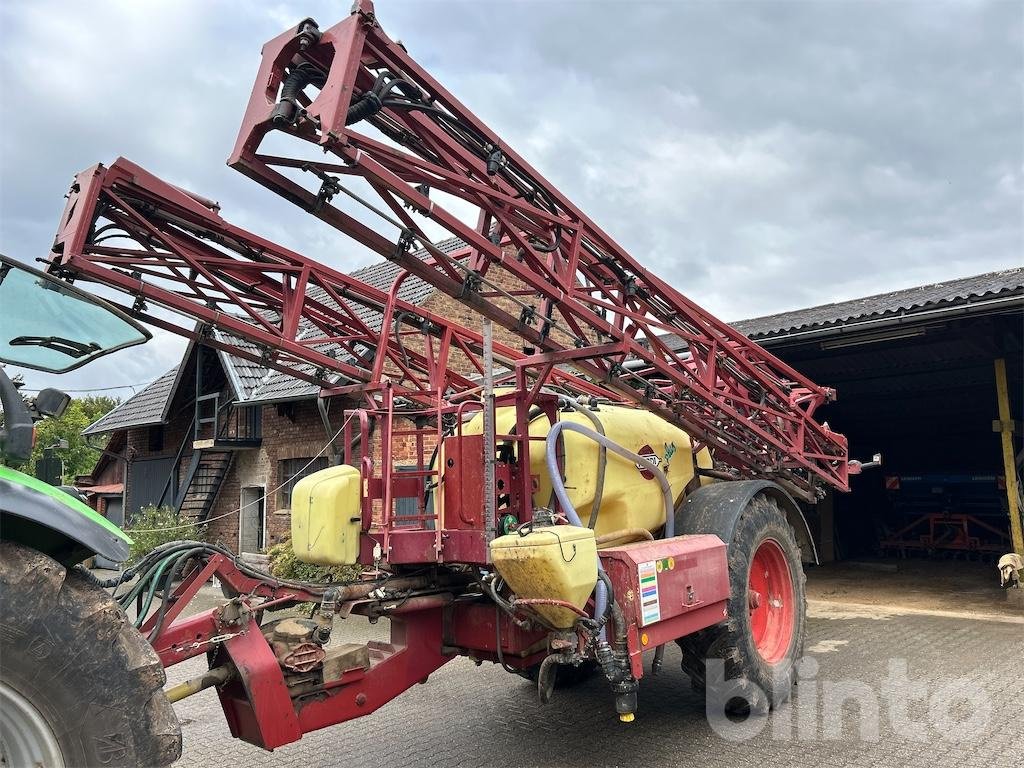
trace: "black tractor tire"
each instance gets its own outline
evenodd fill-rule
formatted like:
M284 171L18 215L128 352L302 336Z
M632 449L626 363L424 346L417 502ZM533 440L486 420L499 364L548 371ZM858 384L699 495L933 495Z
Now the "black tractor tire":
M789 700L796 675L796 666L802 656L806 630L806 579L795 534L775 499L760 493L752 499L741 513L728 546L730 592L727 621L679 639L677 643L682 651L682 670L689 675L693 689L700 694L725 696L724 708L727 712L763 714ZM788 600L791 604L790 619L786 633L790 636L776 642L771 662L759 652L752 627L750 602L752 561L762 545L777 558L783 558L788 571ZM708 691L708 660L724 662L720 690Z
M23 545L0 541L0 681L33 706L53 734L67 768L85 766L165 766L178 759L181 753L181 729L174 711L163 691L165 672L155 651L134 627L110 595L77 568L66 568L47 556Z

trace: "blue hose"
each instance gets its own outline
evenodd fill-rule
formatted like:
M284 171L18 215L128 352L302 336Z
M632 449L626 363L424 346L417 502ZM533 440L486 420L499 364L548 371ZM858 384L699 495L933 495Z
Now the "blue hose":
M547 436L545 446L545 460L552 487L560 506L572 525L584 527L577 511L570 501L562 479L557 457L557 441L563 431L568 430L582 434L622 457L638 464L646 465L659 481L664 495L666 508L665 537L670 538L674 536L674 502L669 481L662 470L639 455L621 446L600 433L574 422L560 421L553 425ZM595 589L595 606L594 616L597 620L604 615L608 602L607 586L599 579ZM597 563L598 573L603 575L604 571L599 556ZM602 628L602 637L606 634Z

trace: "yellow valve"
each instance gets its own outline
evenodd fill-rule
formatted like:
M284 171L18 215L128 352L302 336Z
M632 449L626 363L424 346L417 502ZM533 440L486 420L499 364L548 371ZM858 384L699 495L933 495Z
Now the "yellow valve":
M625 723L629 723L634 721L635 717L635 713L620 713L619 716L620 721Z

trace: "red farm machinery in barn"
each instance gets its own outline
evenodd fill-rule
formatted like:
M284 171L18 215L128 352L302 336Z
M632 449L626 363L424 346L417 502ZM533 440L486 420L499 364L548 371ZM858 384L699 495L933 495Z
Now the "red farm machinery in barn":
M81 172L74 181L46 270L64 283L103 285L124 294L123 314L321 386L323 414L342 452L338 464L301 480L292 493L292 532L297 558L314 563L362 566L362 578L347 584L301 584L261 573L217 545L180 541L152 552L125 573L139 577L119 601L143 606L137 623L164 667L206 655L209 672L167 692L173 701L215 685L233 735L269 750L297 740L304 733L369 714L459 655L490 661L536 680L543 699L568 678L594 672L608 681L620 719L633 720L647 651L656 671L667 643L679 643L685 673L711 696L705 663L720 660L731 692L761 711L787 698L804 637L803 561L815 560L812 537L796 500L814 503L828 486L845 492L851 470L845 439L814 419L816 410L834 396L705 311L634 259L383 32L368 0L359 0L346 20L324 30L309 18L268 43L229 165L403 270L391 291L382 291L228 223L214 202L165 182L124 159ZM480 328L467 328L398 298L403 281L415 278L462 302L480 318ZM344 618L352 614L391 620L391 642L346 643ZM215 575L230 596L214 610L187 616L188 601ZM398 440L416 445L415 467L398 472L391 453ZM312 618L273 618L277 610L313 603ZM440 249L428 231L460 239L459 250ZM396 515L398 501L413 505L415 514ZM521 345L495 341L495 326Z

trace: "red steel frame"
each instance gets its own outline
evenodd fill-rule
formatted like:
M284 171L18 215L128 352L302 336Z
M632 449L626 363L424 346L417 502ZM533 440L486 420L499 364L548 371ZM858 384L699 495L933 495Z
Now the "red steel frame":
M380 290L225 222L215 203L163 181L121 157L110 166L96 165L78 174L68 196L49 262L50 271L63 277L100 283L134 297L135 302L124 310L150 324L321 385L323 395L366 399L367 408L358 412L363 447L370 445L369 424L372 419L383 433L381 456L363 454L359 464L367 484L363 502L364 532L362 562L371 563L373 545L380 544L392 564L434 562L487 563L487 536L495 521L483 521L484 496L479 492L472 525L456 521L448 531L438 515L418 515L412 526L398 528L390 516L396 498L421 498L425 480L440 479L441 468L424 466L424 452L444 441L443 417L459 418L481 405L479 398L484 367L482 335L396 297L407 272L399 275L389 292ZM527 375L534 358L495 341L492 346L495 363L505 370L495 377L516 387L498 398L498 404L514 406L524 419L531 403L543 401L553 422L554 397L540 394L542 386L555 386L572 394L618 399L616 393L551 365ZM420 463L415 472L394 472L391 459L392 439L403 436L394 423L398 417L427 420L431 426L414 430ZM501 480L513 491L507 510L523 521L530 519L531 476L498 465ZM514 435L497 435L498 442L517 443L519 456L528 456L531 439L525 420ZM482 467L485 449L478 438L473 455L459 464ZM451 366L457 354L474 369L476 376L463 375ZM464 510L475 506L464 498L452 498L450 508ZM342 446L353 446L352 427L346 426ZM152 313L150 303L172 311L173 315ZM374 525L372 510L376 503L381 511L379 525ZM482 489L480 477L465 486ZM368 320L368 311L379 317L379 325ZM344 350L345 356L328 354L327 349ZM452 446L450 455L468 448Z
M104 284L136 298L127 311L150 324L322 386L326 395L376 395L385 379L396 394L427 408L439 406L439 393L471 393L479 391L483 367L481 334L396 297L406 274L400 274L391 290L383 291L226 222L215 203L163 181L122 157L108 168L98 164L76 175L51 252L50 271L61 276ZM551 380L576 392L608 397L609 391L557 370ZM502 344L494 343L495 360L510 372L526 355ZM461 374L450 365L457 354L475 370L475 375ZM173 317L151 314L149 303L173 311ZM219 338L209 333L211 326L223 332ZM366 319L371 314L379 319L380 326Z
M710 448L718 464L742 475L773 478L810 500L821 482L848 490L848 452L845 438L813 420L816 408L834 397L834 391L819 386L702 309L638 263L429 74L379 28L370 0L357 0L351 16L322 33L310 19L267 43L257 78L229 164L379 254L390 259L544 351L530 360L542 373L567 360L608 388L677 424ZM373 208L401 230L395 240L383 236L331 202L346 190L344 177L361 179L378 195L383 205ZM284 80L299 64L317 69L324 81L316 96L297 95L297 121L274 120ZM479 290L495 267L516 276L536 295L536 307L523 302L518 316ZM346 125L349 109L389 73L404 84L379 112L352 127ZM327 153L328 160L263 154L259 150L267 134L277 129ZM421 214L471 247L467 259L456 260L434 247L410 210ZM476 207L476 226L468 226L428 194L435 189ZM410 253L410 244L417 241L433 258L424 260ZM665 342L665 333L681 338L686 347L680 351ZM517 247L517 258L506 258L504 240ZM386 141L355 130L370 127Z
M539 661L545 653L544 632L520 630L505 614L497 615L494 607L471 603L453 604L451 592L438 591L419 598L392 601L384 613L391 621L391 641L373 643L370 668L352 668L304 698L292 699L279 662L260 630L264 610L307 602L319 602L323 593L254 579L239 571L230 559L217 553L174 589L164 629L151 641L165 668L206 653L212 665L232 662L237 676L217 689L232 735L269 750L298 740L304 733L370 714L460 654L472 651L478 658L497 659L496 637L502 634L505 663L521 669ZM213 574L238 596L235 611L229 614L222 607L179 620L180 614ZM370 583L355 596L342 604L343 613L366 613L381 602L360 598L376 584ZM150 632L157 621L155 615L142 626L143 633ZM501 622L501 633L496 632L495 621Z
M950 551L984 552L997 555L1006 551L1011 542L1005 531L991 525L975 515L942 512L920 514L902 528L882 539L879 543L883 550L894 550L904 556L908 550L929 552L941 550ZM980 536L974 534L973 526L996 536L995 543L982 540Z

